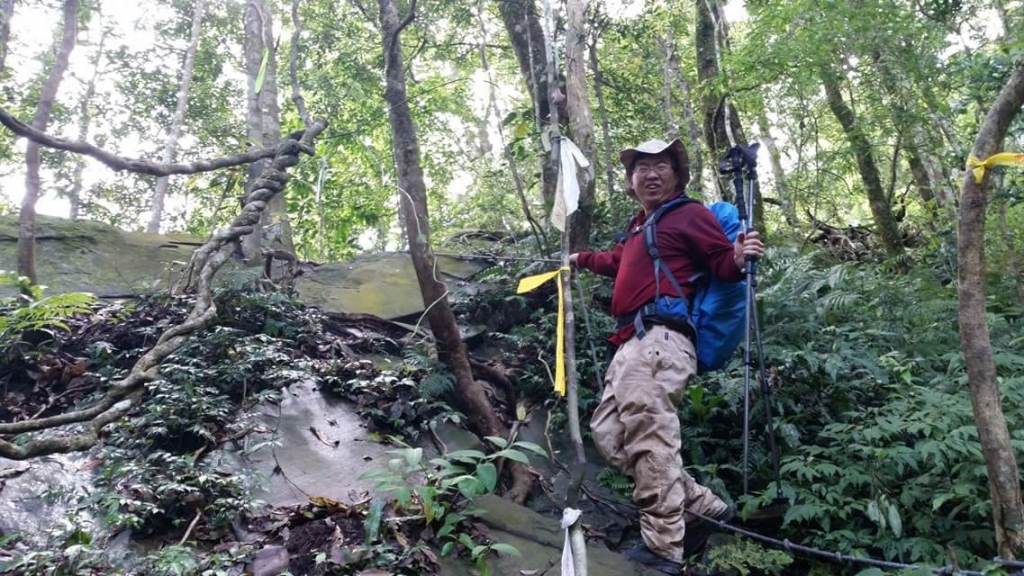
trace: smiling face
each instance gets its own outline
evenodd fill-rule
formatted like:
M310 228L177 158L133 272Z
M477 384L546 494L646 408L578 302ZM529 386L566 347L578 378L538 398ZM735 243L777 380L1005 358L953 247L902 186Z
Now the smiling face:
M630 179L633 191L647 213L651 212L676 193L679 181L677 173L669 153L661 153L656 155L640 154L637 158L632 167Z

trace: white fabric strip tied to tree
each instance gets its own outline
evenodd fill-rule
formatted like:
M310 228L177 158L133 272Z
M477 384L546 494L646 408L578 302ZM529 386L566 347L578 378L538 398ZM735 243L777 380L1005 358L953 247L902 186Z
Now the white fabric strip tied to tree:
M551 224L560 231L565 232L567 218L579 208L580 188L577 173L578 168L590 168L590 163L581 150L569 138L561 137L559 144L559 156L560 162L559 175L554 202L551 214Z
M565 537L561 560L561 576L587 576L585 545L585 538L583 532L577 525L581 523L582 510L567 507L563 511L561 526L565 531ZM578 528L573 529L574 525Z

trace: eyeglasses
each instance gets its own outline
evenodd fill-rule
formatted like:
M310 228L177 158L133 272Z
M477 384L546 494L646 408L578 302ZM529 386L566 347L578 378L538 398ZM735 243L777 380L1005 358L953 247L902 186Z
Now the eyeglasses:
M660 174L665 174L673 171L673 166L667 162L662 162L652 166L646 165L635 166L634 173L642 177L646 176L652 172L656 172Z

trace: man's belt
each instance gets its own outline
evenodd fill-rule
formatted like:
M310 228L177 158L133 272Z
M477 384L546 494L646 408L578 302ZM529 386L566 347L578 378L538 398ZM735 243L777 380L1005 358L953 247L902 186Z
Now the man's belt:
M617 327L620 329L631 324L635 327L638 337L641 338L645 335L645 327L651 325L661 325L673 330L682 334L695 343L696 341L696 336L692 325L686 322L679 322L656 315L655 303L648 303L641 307L633 314L616 318Z

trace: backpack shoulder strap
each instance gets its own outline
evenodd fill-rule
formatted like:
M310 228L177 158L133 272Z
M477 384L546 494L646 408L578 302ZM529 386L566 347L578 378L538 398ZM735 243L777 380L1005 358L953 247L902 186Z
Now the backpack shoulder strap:
M656 301L660 296L660 277L664 268L657 244L657 223L664 214L687 203L697 202L697 200L684 196L669 201L658 208L648 217L643 226L645 247L654 265L654 275L656 292L655 297ZM683 291L680 285L671 272L667 272L666 275L679 297L683 297Z

